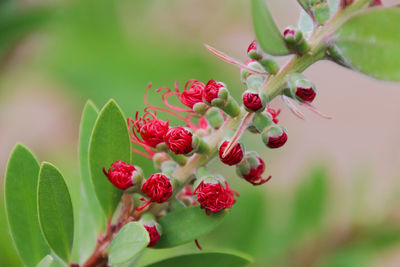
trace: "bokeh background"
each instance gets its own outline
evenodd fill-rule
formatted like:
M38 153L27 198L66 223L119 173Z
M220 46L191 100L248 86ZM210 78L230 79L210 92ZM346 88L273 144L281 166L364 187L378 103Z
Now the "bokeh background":
M209 44L245 62L247 46L254 37L248 0L172 0L168 1L152 0L84 0L66 1L0 0L0 180L3 180L9 153L17 142L25 143L41 160L48 160L59 166L68 180L71 192L78 177L77 145L81 110L87 99L91 99L100 107L110 98L115 98L127 116L144 108L142 94L150 81L154 87L171 86L176 81L183 85L186 80L194 78L205 82L212 78L226 82L234 97L239 97L243 89L237 68L214 57L203 48L203 43ZM400 168L400 104L400 84L377 81L326 61L314 65L304 73L318 85L318 96L314 104L321 110L333 116L333 120L324 120L307 111L305 121L297 119L277 99L271 105L282 110L280 121L289 131L289 141L283 149L271 151L266 149L258 150L267 163L267 170L274 178L263 187L255 188L236 177L234 170L214 161L210 167L223 174L241 195L230 215L219 228L199 240L204 248L232 249L245 252L255 257L254 266L400 266ZM268 4L280 28L296 24L300 10L295 0L269 0ZM9 237L3 203L0 203L0 266L21 266ZM164 250L151 250L141 258L140 264L171 255L195 250L194 243L181 247ZM261 141L247 133L244 137L249 149L261 148ZM135 161L149 172L152 164L138 157ZM399 1L382 1L387 5L395 4ZM156 103L161 103L155 95L150 98ZM284 63L288 58L278 58L279 63Z

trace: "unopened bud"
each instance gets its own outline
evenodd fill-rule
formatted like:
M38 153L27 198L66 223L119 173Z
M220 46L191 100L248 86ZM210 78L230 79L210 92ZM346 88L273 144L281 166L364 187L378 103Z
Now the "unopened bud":
M187 154L193 151L192 142L193 135L189 130L184 128L185 127L171 127L165 136L164 140L166 144L171 151L176 154Z
M286 142L288 137L287 136L286 130L280 126L276 125L264 130L261 135L263 141L265 145L272 149L282 147Z
M268 98L266 94L263 92L254 92L250 90L248 90L243 93L242 98L245 109L250 112L261 112L265 109L267 102Z
M256 40L253 40L249 46L247 52L248 56L252 59L257 61L263 58L261 51L258 48L258 44Z
M238 164L243 158L244 154L244 150L241 145L240 143L237 143L230 151L227 155L223 156L224 153L229 143L229 141L224 141L219 148L219 155L220 159L223 163L231 166L234 165Z
M264 161L260 158L256 152L248 152L245 156L243 161L237 165L236 166L237 175L243 178L247 181L254 185L259 185L263 184L268 181L271 177L271 176L265 179L261 178L265 170L265 165Z
M111 166L107 172L103 166L103 172L112 184L116 187L122 190L126 190L131 188L137 185L140 186L143 178L143 173L141 168L126 163L122 161L115 161Z
M280 68L277 62L274 60L270 58L264 58L259 61L259 62L268 73L273 75L278 73Z
M207 216L211 213L217 213L221 211L232 207L235 202L234 196L235 192L230 188L227 182L223 178L219 176L210 175L208 176L204 176L196 181L194 188L195 188L194 193L197 197L197 200L200 204L201 209L205 209Z
M142 224L147 231L149 235L150 239L150 241L148 245L148 247L151 247L155 245L160 238L162 233L161 226L156 222L154 217L152 214L148 213L144 214L143 214L139 222Z
M297 28L290 26L283 31L283 35L286 42L289 47L296 52L301 55L302 55L309 51L309 46L301 31Z
M289 80L289 84L290 90L289 96L301 102L307 102L309 103L313 101L316 96L316 88L315 84L305 78L304 75L298 73L294 73Z

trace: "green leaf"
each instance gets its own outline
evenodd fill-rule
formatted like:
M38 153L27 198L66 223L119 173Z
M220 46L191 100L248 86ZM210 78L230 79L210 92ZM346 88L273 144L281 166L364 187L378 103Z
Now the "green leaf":
M39 263L38 263L36 267L50 267L53 261L53 257L50 255L45 256Z
M298 25L299 28L303 34L305 38L308 38L312 33L314 29L314 24L310 16L303 10L302 10L300 14Z
M70 261L70 255L72 247L74 232L74 225L72 204L68 189L63 177L57 168L51 164L46 162L42 163L39 175L38 194L38 206L40 226L50 248L62 259L68 264Z
M374 78L385 80L400 81L400 33L398 25L400 25L400 8L376 8L362 13L355 16L350 19L338 30L334 36L334 44L339 52L345 60L347 65Z
M129 134L125 118L120 109L114 100L110 100L101 111L95 125L90 142L89 151L89 163L92 182L98 199L107 217L111 218L120 200L122 193L123 192L112 185L102 171L103 165L107 170L111 165L112 163L118 160L121 160L129 164L131 160L131 148Z
M88 154L90 137L98 115L98 111L95 105L89 100L85 106L82 115L80 129L79 154L81 181L81 194L78 207L77 218L75 222L76 228L75 242L80 261L84 260L88 257L95 247L98 233L99 233L104 225L105 217L99 202L98 202L90 176Z
M10 231L16 247L24 264L29 267L34 266L45 256L50 253L50 251L41 233L37 211L37 189L39 169L40 167L38 162L34 156L27 148L18 143L13 150L8 163L5 179L5 205Z
M162 233L161 237L154 247L155 248L166 248L180 245L191 241L209 232L221 223L227 212L224 211L217 214L206 215L203 209L202 211L198 205L186 208L177 210L168 214L160 219L159 222L162 228Z
M203 266L212 267L226 266L233 267L239 267L244 266L252 262L252 260L249 256L236 253L216 252L204 252L200 253L188 254L170 258L148 265L146 267L166 267L170 266L179 267L185 267L190 265L192 267L205 267Z
M258 41L262 49L266 52L272 55L277 56L286 55L290 53L289 49L286 46L285 42L281 33L277 27L264 0L252 0L252 10L254 30Z
M122 264L127 262L131 260L135 257L146 248L150 241L149 235L146 229L138 222L131 222L127 224L120 230L111 243L108 250L109 252L109 262L113 265Z

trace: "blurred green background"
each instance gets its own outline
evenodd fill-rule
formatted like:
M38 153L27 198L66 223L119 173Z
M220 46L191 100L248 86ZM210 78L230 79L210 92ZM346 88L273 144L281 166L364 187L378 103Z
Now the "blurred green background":
M77 147L80 112L89 97L100 107L110 98L115 98L128 116L144 108L142 94L150 81L155 88L165 86L173 87L175 81L183 85L186 80L194 78L205 82L211 78L226 82L235 97L240 96L242 91L238 70L207 53L201 44L207 43L243 61L247 46L254 39L248 0L194 1L124 0L36 1L0 0L0 179L3 180L8 155L16 142L22 142L32 149L40 160L48 160L58 165L67 179L73 195L79 193L75 188L78 177ZM279 151L258 150L267 162L267 171L274 177L266 186L256 188L237 178L233 169L213 161L211 168L223 174L241 195L228 217L220 227L199 240L203 247L243 251L255 257L255 266L400 266L400 244L399 181L400 143L397 137L400 132L400 107L397 100L400 96L398 85L376 81L326 62L320 62L305 72L319 87L318 107L334 116L334 121L324 121L307 112L307 121L298 121L276 100L271 106L283 109L280 122L289 129L289 143ZM9 238L3 203L0 203L0 266L17 266L21 264ZM281 28L297 22L299 10L295 0L270 0L268 4ZM194 243L173 249L151 250L140 259L141 264L172 255L195 250ZM245 138L249 149L260 147L261 141L246 133ZM137 156L136 163L143 166L148 174L151 170L150 162ZM158 105L162 102L154 93L150 98ZM397 1L383 1L391 5Z

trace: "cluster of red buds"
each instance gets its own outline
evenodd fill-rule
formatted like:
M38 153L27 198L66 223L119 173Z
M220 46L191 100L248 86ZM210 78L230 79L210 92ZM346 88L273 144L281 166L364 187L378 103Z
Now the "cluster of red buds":
M165 107L154 106L149 103L147 96L151 90L151 84L146 90L144 100L146 107L142 116L137 111L134 118L129 118L127 122L130 132L131 142L137 146L132 151L153 161L155 172L143 180L143 173L139 167L120 161L114 162L107 171L103 169L104 173L112 184L126 193L138 194L135 212L142 215L141 222L148 231L150 238L149 246L155 245L161 235L161 230L156 221L162 214L156 204L162 204L165 212L173 201L177 201L186 206L199 205L207 215L231 209L239 194L230 187L227 180L220 175L210 173L206 164L217 155L222 163L231 166L235 166L237 174L245 181L255 186L261 185L269 181L272 177L263 178L267 166L256 151L246 151L245 145L240 140L243 133L247 130L260 136L260 140L269 148L274 149L282 147L288 140L287 130L279 124L278 116L281 110L276 111L268 105L271 99L263 89L270 76L277 74L280 70L278 64L258 47L257 41L252 41L246 52L250 58L246 63L241 63L212 48L207 46L210 51L222 58L241 67L241 78L245 89L242 96L242 106L232 97L225 83L212 79L205 83L195 80L189 80L181 91L176 82L173 90L164 86L155 90L160 94ZM289 79L286 87L281 94L283 101L296 113L294 103L305 105L311 109L316 110L310 104L316 96L316 86L299 73L293 73ZM283 33L284 38L291 49L300 54L307 52L308 46L301 33L297 29L288 27ZM159 118L160 113L163 117L170 115L182 121L180 125L171 125L170 121ZM226 131L224 127L233 121L239 122L235 128ZM168 100L174 95L182 106L172 105Z

